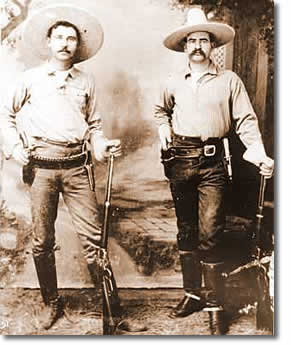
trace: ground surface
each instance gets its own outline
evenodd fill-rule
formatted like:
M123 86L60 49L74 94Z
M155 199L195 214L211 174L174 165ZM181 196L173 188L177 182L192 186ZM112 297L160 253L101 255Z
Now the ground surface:
M38 290L32 290L16 289L10 290L1 290L0 303L1 307L0 334L7 335L102 335L102 326L100 298L96 298L93 290L62 290L60 294L66 298L66 315L62 318L48 331L39 330L39 315L41 308L41 302ZM181 290L156 290L121 290L120 293L123 303L126 307L126 316L130 319L144 321L148 326L148 330L140 333L130 333L118 331L116 335L212 335L210 324L209 314L205 311L193 314L183 319L172 319L168 317L169 311L177 302L181 296ZM251 309L248 314L240 315L229 320L224 324L228 329L225 334L230 335L271 335L270 331L256 329L255 314Z

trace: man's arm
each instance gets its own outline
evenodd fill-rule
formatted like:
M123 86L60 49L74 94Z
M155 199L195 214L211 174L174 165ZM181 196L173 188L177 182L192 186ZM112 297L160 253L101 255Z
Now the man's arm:
M16 118L17 114L21 109L29 97L29 91L26 85L25 80L25 74L23 76L16 86L15 86L9 90L5 99L5 100L0 109L0 124L1 132L3 139L3 151L6 158L7 159L11 158L12 155L19 163L24 164L28 164L28 156L27 152L24 148L18 133L16 123Z
M235 129L243 143L247 148L243 156L244 159L259 167L261 174L268 178L272 177L274 166L274 161L266 154L262 139L261 133L259 129L258 120L253 108L246 90L240 78L234 74L234 78L232 80L232 115L235 122Z
M162 147L163 150L167 150L168 146L172 141L171 135L172 137L171 122L173 110L175 105L174 96L170 90L170 86L165 86L160 93L160 99L159 104L156 105L154 113L155 121L158 127L159 135Z
M103 132L101 115L97 108L97 99L95 83L94 79L91 76L89 79L89 95L87 105L87 120L90 137L90 141L92 150L94 156L97 161L103 161L109 149L113 152L115 156L121 156L121 146L120 139L110 140L105 137Z

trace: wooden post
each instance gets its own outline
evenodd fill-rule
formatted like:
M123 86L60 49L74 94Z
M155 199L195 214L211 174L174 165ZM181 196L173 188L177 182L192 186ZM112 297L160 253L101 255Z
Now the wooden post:
M256 110L259 121L261 132L264 133L264 129L266 113L266 101L267 93L268 71L268 55L265 48L264 43L259 40L258 43L258 50L257 71L256 90L254 106Z

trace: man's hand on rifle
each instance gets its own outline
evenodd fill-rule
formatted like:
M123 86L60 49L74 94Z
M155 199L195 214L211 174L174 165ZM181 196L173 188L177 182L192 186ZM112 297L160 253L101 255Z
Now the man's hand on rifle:
M274 166L274 160L269 157L265 156L267 157L261 162L260 167L260 174L264 176L268 179L272 177L273 176Z
M109 152L115 156L113 157L118 157L122 155L122 152L121 143L119 139L112 139L114 140L109 140L108 142L106 155L108 158L109 154Z
M264 176L268 179L272 177L273 176L274 166L274 160L267 156L263 143L261 141L257 141L248 147L243 156L244 159L249 162L257 166L260 170L260 174Z
M122 153L121 148L121 144L119 139L109 140L103 137L93 137L91 140L91 145L93 146L93 150L94 156L97 161L102 162L106 159L105 158L109 156L109 151L113 153L115 157L121 156Z
M29 163L29 150L24 148L21 143L18 143L14 148L12 153L12 157L19 163L22 165L25 165Z

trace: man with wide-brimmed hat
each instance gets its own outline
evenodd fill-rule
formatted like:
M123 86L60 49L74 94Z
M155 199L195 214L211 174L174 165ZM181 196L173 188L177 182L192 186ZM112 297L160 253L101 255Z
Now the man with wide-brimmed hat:
M181 301L171 313L170 317L184 317L207 306L219 307L221 302L219 277L223 266L224 254L221 249L222 236L225 218L225 190L227 182L227 170L224 165L224 147L223 142L233 126L247 149L243 157L260 168L260 173L268 178L272 177L274 161L266 155L262 141L257 119L242 81L234 72L227 70L219 70L211 60L212 49L232 42L235 35L234 29L227 24L209 21L201 8L195 7L188 11L186 24L173 31L164 39L164 45L169 49L187 54L187 65L183 71L171 73L162 91L160 103L155 107L155 115L162 147L162 158L166 175L170 181L170 187L175 207L178 228L177 241L180 257L185 295ZM202 266L204 270L204 279L205 287L210 290L209 294L201 294Z
M86 60L94 56L103 45L103 29L95 17L83 9L64 4L60 4L42 8L28 18L24 25L22 40L24 47L45 62L39 66L26 71L7 98L1 110L1 127L4 140L4 150L7 158L13 157L16 161L25 166L23 178L30 187L33 230L33 256L43 299L46 306L42 326L48 330L63 313L63 305L58 293L55 260L55 225L60 192L71 215L75 227L82 244L84 253L94 284L98 287L100 283L97 273L96 254L101 238L101 230L94 187L94 176L89 148L90 147L96 160L103 161L109 148L116 156L121 155L120 140L107 140L103 135L101 119L97 106L97 97L93 78L76 67L75 64ZM145 328L136 323L123 322L123 330L138 331Z

